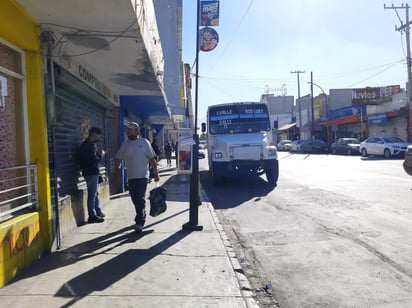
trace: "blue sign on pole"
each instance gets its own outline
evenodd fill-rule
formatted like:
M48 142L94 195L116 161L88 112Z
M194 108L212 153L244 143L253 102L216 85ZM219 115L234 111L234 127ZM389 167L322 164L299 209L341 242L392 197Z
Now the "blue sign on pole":
M205 1L201 1L200 4L200 26L218 26L219 24L219 0L207 0Z

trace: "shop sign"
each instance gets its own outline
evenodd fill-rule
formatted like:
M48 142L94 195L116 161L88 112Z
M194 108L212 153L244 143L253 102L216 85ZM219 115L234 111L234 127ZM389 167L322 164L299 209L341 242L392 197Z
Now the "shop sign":
M392 95L400 92L400 88L399 84L394 86L380 87L376 87L356 89L352 89L352 105L378 104L384 102L391 100Z
M219 0L209 0L205 1L201 1L200 4L200 25L203 26L218 26L219 24Z
M331 120L335 119L348 117L355 116L362 116L366 115L366 106L347 106L349 107L345 107L337 109L331 110L330 113Z
M105 96L109 98L111 98L111 90L100 80L92 73L82 65L78 65L78 74L82 80L89 84L93 88L101 93Z
M118 98L117 95L112 92L110 88L93 73L92 74L91 70L84 65L79 64L67 55L63 57L57 57L55 61L57 63L63 67L68 71L81 80L89 86L101 94L114 104L115 106L119 106Z
M199 31L200 45L199 47L201 51L207 52L212 50L215 49L218 43L219 39L218 33L212 28L208 27L204 27L206 28L201 28Z
M373 114L368 116L368 124L371 125L383 125L387 123L387 118L386 113L379 113L377 114Z

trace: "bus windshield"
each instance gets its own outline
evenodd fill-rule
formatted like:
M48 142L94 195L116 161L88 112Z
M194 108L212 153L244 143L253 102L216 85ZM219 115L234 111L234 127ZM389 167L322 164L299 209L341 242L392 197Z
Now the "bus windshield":
M270 121L267 107L265 104L255 103L250 103L248 104L239 104L215 106L209 107L208 118L209 125L208 126L210 134L225 134L248 133L264 131L270 131Z

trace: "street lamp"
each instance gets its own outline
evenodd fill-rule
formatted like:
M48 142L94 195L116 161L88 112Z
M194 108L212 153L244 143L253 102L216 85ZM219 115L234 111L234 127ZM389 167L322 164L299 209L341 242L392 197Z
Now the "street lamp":
M317 87L322 91L322 94L326 96L326 94L322 88L322 87L315 83L310 81L307 82L308 84L312 84Z

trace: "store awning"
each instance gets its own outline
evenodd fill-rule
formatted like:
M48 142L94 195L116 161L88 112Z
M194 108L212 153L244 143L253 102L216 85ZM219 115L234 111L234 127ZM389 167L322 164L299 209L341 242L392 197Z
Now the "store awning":
M357 115L353 115L353 116L346 117L334 119L321 124L322 126L327 127L336 125L349 124L354 123L358 123L361 121L361 117ZM367 116L363 116L362 119L362 121L367 121Z
M283 125L282 127L278 128L278 131L281 131L288 130L296 126L296 123L291 123L289 124Z

